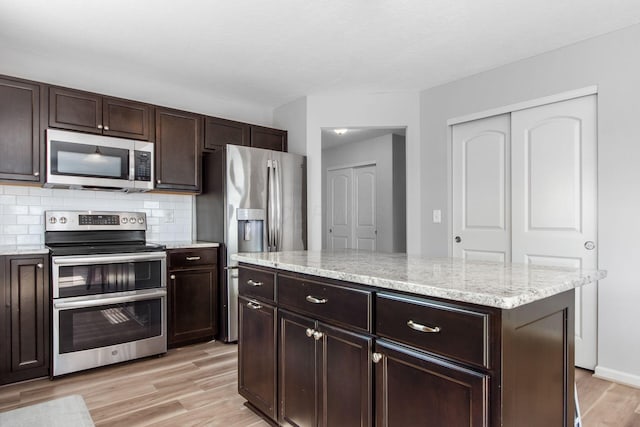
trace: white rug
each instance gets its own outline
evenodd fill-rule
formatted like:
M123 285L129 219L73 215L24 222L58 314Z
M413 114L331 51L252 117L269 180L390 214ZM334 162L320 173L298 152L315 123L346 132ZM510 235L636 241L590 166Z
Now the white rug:
M82 397L78 395L73 395L5 412L0 414L0 426L5 427L92 427L94 424L88 410Z

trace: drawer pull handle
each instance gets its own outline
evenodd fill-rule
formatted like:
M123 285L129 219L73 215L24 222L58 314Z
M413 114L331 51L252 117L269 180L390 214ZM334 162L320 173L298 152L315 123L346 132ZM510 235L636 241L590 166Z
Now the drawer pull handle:
M432 333L437 333L441 331L441 328L437 326L435 327L431 327L423 325L416 323L411 320L410 319L407 323L408 326L414 330L421 332Z
M263 306L258 303L251 301L250 300L247 304L247 307L256 310L258 310L262 308L262 307Z
M328 302L328 299L326 298L319 299L311 295L307 295L309 296L306 296L306 301L316 304L324 304Z
M201 257L199 256L187 256L186 259L188 261L196 261L201 259Z
M379 363L382 358L383 357L381 353L374 352L372 355L372 359L373 363Z
M312 337L316 331L314 329L308 328L307 328L305 332L307 336L308 337Z
M263 285L263 282L256 282L250 279L250 280L247 281L247 284L254 287L259 287Z

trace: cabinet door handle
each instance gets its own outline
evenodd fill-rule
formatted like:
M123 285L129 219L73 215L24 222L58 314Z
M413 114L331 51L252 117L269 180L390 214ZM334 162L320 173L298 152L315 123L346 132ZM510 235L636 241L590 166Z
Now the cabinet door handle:
M256 310L258 310L262 308L262 304L261 306L259 303L251 301L250 300L247 304L247 307Z
M103 129L103 125L102 124L98 124L100 125L97 125L98 130L99 129Z
M311 328L307 328L305 332L307 336L308 337L312 337L316 331L315 330Z
M177 277L173 274L170 275L170 280L175 280L176 278Z
M372 355L372 359L373 363L379 363L383 356L381 353L374 352Z
M414 330L421 332L432 333L437 333L441 331L441 328L437 326L435 327L431 327L416 323L411 320L410 319L407 323L408 326Z
M306 301L316 304L324 304L328 302L328 299L326 298L319 299L311 295L307 295L306 297Z
M162 181L161 180L157 180L157 184L162 184Z
M316 331L313 334L313 338L317 341L321 339L324 335L322 332Z
M33 176L37 177L41 174L40 173L36 171L36 172L33 173Z
M201 259L201 257L199 256L187 256L186 259L188 261L196 261Z
M263 282L256 282L250 279L250 280L247 281L247 284L254 287L259 287L263 285Z
M38 269L42 269L43 267L43 263L39 263L36 265Z
M109 126L104 126L104 130L107 131L109 131Z

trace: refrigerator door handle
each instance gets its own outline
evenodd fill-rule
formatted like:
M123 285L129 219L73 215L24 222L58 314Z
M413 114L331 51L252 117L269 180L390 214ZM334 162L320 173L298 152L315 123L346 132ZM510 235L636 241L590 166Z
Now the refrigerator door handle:
M274 171L273 162L270 158L267 162L267 251L272 251L274 244L274 237L275 233L274 224L275 224L274 215L275 208L274 203Z
M280 250L282 245L282 226L283 214L282 191L281 164L276 160L273 161L275 179L276 189L275 195L276 207L276 222L275 226L276 230L275 237L275 241L276 251Z

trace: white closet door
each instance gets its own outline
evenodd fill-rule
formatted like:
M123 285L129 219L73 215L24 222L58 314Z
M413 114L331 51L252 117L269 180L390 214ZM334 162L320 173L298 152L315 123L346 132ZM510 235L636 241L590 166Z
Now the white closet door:
M327 170L327 247L330 249L339 249L352 248L353 234L353 204L352 200L353 196L352 192L353 184L353 171L350 167L346 169L332 170Z
M501 261L510 261L511 252L510 245L510 114L455 125L452 130L453 182L453 256L474 259Z
M596 96L589 96L533 108L512 113L512 258L514 262L556 265L593 269L597 268L596 233L597 150L596 119ZM597 284L591 284L576 290L576 365L590 369L595 368L597 341Z
M376 164L355 168L353 173L354 179L354 222L355 248L362 250L376 251L377 226L376 221Z

